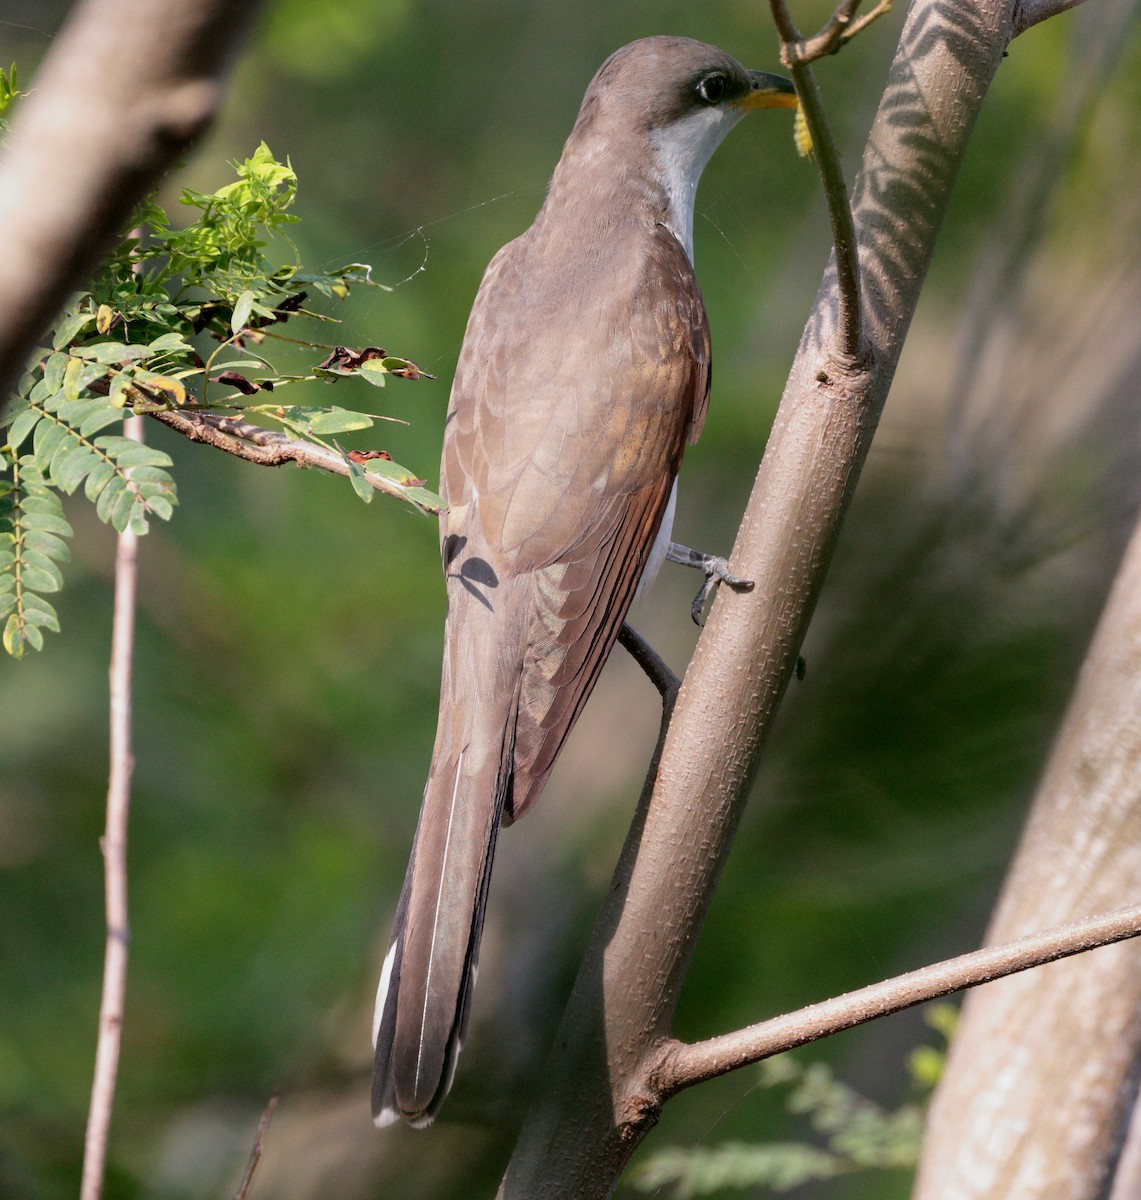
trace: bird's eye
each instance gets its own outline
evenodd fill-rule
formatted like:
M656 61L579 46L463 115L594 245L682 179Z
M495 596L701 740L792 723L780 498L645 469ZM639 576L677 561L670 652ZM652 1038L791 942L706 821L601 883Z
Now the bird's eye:
M717 105L725 96L729 88L729 78L721 72L714 72L705 76L698 81L695 88L698 99L703 103L710 105Z

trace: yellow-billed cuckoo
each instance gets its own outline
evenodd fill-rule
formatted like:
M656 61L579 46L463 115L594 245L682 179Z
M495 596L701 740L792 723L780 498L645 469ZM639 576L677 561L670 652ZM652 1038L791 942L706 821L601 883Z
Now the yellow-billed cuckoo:
M696 440L705 416L710 382L710 338L705 308L691 263L694 196L701 171L721 139L743 114L755 108L796 106L792 83L781 77L749 70L716 48L684 38L653 36L613 53L592 80L540 211L531 227L492 259L475 300L456 369L446 425L440 488L448 506L441 532L448 605L438 728L420 818L378 990L374 1029L373 1112L379 1126L402 1117L419 1127L433 1120L450 1086L468 1014L497 832L533 804L612 647L637 589L655 574L669 547L675 482L685 442Z

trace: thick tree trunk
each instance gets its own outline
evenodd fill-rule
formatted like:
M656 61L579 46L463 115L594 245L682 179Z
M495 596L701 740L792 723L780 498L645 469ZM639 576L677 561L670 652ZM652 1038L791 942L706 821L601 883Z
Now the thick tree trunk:
M1136 1097L1141 1050L1141 945L1127 942L999 982L970 995L933 1108L914 1200L1092 1200L1109 1192ZM988 933L988 941L1001 941L1120 905L1141 896L1141 524L1127 550L1035 800L1029 822ZM1123 1181L1115 1196L1136 1196Z

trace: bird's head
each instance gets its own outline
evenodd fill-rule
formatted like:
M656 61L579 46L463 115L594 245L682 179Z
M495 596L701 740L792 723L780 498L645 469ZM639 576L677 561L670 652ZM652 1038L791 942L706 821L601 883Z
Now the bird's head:
M659 36L642 39L620 48L603 63L589 86L564 155L568 169L576 174L584 168L656 183L665 191L673 219L669 223L689 249L693 202L701 172L721 140L743 115L758 108L796 108L797 98L792 82L782 76L748 69L721 49L688 38Z

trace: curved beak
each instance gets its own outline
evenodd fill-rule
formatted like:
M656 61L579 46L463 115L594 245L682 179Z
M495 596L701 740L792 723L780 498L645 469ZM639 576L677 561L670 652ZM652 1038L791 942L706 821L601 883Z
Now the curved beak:
M750 70L751 91L733 103L744 112L765 108L795 108L799 105L795 89L791 80L783 76L766 72Z

